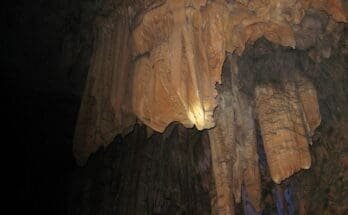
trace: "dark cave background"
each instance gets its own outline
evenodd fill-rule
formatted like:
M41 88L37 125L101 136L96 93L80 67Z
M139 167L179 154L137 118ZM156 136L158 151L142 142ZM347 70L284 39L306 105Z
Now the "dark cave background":
M93 47L94 34L93 29L93 19L100 11L102 1L94 0L75 1L63 0L58 1L37 0L33 1L13 1L7 6L2 8L2 19L5 25L5 38L2 42L4 72L1 73L5 91L11 91L11 95L5 95L10 105L10 110L15 112L15 121L10 123L13 130L23 129L20 137L25 153L24 163L26 170L25 188L22 197L25 201L27 214L112 214L133 214L136 210L137 201L129 193L114 185L127 181L123 176L131 177L132 172L128 167L145 163L158 169L150 174L149 178L168 180L176 175L176 180L173 186L161 190L163 197L158 205L158 214L203 214L210 210L209 199L209 188L211 181L205 181L210 170L209 157L201 158L196 154L207 155L207 145L204 139L204 133L184 129L177 125L173 125L168 134L173 136L162 148L156 148L166 138L156 133L150 141L146 137L146 128L138 126L134 129L138 134L124 138L116 137L114 142L106 150L102 149L92 156L87 166L83 168L76 166L72 153L72 137ZM322 72L312 74L318 91L323 121L315 136L314 144L311 148L313 157L313 171L303 172L295 176L291 186L304 187L308 188L307 194L315 203L311 211L320 211L329 205L332 198L337 206L347 205L346 177L339 157L347 152L347 141L344 133L348 128L340 127L348 120L347 101L348 90L347 65L347 25L345 25L344 34L340 47L331 58L322 62L319 67ZM188 152L181 155L183 162L162 176L155 175L162 169L166 170L166 166L156 167L156 160L166 161L177 160L181 151ZM123 198L122 207L117 208L112 199L118 192ZM110 173L116 166L123 164L123 173ZM195 188L196 193L187 194L192 184L198 184ZM140 147L123 145L128 141L134 141ZM147 157L146 153L136 156L141 149L155 157ZM130 187L130 193L137 193L133 185L122 184ZM120 156L128 153L131 157L122 161ZM147 213L156 212L156 208L153 204ZM187 173L177 173L184 165ZM201 164L199 172L194 169L197 164ZM175 145L174 153L170 153L169 148ZM186 177L191 170L197 174ZM266 190L274 185L264 184ZM192 158L189 166L185 163ZM199 207L203 211L195 211ZM149 186L154 182L148 181ZM189 204L181 205L184 201ZM154 150L162 150L160 153Z
M89 0L81 1L60 0L60 1L36 0L32 1L11 1L2 8L2 21L5 26L5 38L1 43L3 53L2 58L4 69L1 74L7 99L9 103L9 111L15 113L15 121L11 120L12 131L21 131L16 134L16 143L26 150L21 162L25 169L25 188L20 191L22 199L25 204L24 210L29 214L67 214L71 189L72 175L77 168L72 153L72 137L89 64L93 43L92 21L99 8L100 1Z

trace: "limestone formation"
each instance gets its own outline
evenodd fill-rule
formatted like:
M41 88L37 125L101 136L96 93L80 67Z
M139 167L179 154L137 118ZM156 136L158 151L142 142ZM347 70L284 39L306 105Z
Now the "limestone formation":
M195 126L200 130L214 127L213 112L217 105L215 98L217 94L215 90L215 83L220 82L221 70L226 51L241 54L246 46L263 36L274 43L295 48L296 44L294 31L309 9L323 11L332 17L333 22L347 21L341 2L337 0L254 0L250 1L163 0L144 1L140 0L128 1L117 1L108 0L105 4L104 12L109 15L102 14L97 22L97 38L95 50L91 63L91 67L76 129L74 152L77 159L81 164L85 162L90 154L100 146L109 144L114 136L135 123L135 117L154 130L162 132L171 122L176 121L187 127Z
M172 121L179 121L187 127L195 125L199 129L212 128L214 124L212 117L216 104L215 99L216 93L214 87L216 82L219 82L222 64L225 56L223 32L223 18L219 13L222 6L215 4L210 4L204 9L200 9L199 4L188 7L186 1L168 1L167 3L143 15L139 24L134 30L132 35L133 53L135 57L132 103L134 112L142 122L156 130L162 132Z
M253 206L256 210L260 210L260 177L257 151L256 146L256 136L252 105L250 99L239 90L237 76L238 68L234 58L228 57L225 63L223 75L223 83L218 98L219 101L217 110L215 112L216 127L210 130L209 133L212 155L212 164L215 180L216 196L216 201L214 207L218 214L234 214L234 202L241 203L241 192L243 184L247 194Z
M290 81L284 84L283 88L276 88L270 85L257 86L255 90L256 100L256 110L260 125L264 146L271 175L273 180L278 183L290 176L301 169L308 169L311 164L311 156L308 148L311 143L311 137L314 130L320 123L320 116L317 98L315 89L311 83L303 78L299 78L295 82Z
M225 51L241 54L247 44L252 42L263 36L274 43L295 48L296 42L293 29L300 23L309 7L325 11L337 21L346 21L340 1L310 1L288 0L277 1L273 0L265 1L258 0L250 1L238 1L229 3L222 1L209 1L168 0L149 10L144 12L135 19L136 24L132 34L132 51L135 58L132 103L133 111L142 122L158 131L163 132L167 125L173 121L181 122L187 127L196 126L199 130L215 126L212 117L213 111L216 106L215 95L215 83L220 82L221 68L225 55Z
M84 94L81 105L74 138L74 154L78 163L83 164L86 162L90 154L98 150L99 146L105 146L111 143L116 135L124 131L136 122L136 118L131 112L130 104L131 85L129 85L131 78L131 57L129 49L127 47L127 41L129 37L125 20L105 19L101 18L97 20L96 39L95 50L92 59Z

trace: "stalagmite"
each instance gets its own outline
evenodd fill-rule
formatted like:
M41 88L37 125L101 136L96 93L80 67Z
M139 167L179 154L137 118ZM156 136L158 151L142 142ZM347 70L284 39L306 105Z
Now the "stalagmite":
M315 128L320 124L320 116L315 87L307 80L299 76L296 81L289 81L283 84L283 88L269 84L265 85L257 86L255 90L256 102L256 110L258 117L268 163L272 179L277 183L279 183L301 169L308 169L311 164L311 159L308 146L311 142L311 137Z

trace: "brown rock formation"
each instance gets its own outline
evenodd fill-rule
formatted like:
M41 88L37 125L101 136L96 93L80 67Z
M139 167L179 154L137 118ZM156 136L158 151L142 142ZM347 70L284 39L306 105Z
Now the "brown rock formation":
M122 1L118 4L112 1L107 1L104 6L110 15L99 19L104 20L97 24L99 32L85 95L82 104L75 139L75 155L82 164L100 145L107 145L115 134L120 132L135 122L134 114L144 123L157 131L163 131L169 123L175 121L180 122L188 127L195 125L198 129L213 128L213 111L216 106L215 95L215 83L220 81L221 69L225 55L225 51L242 53L246 44L250 43L263 36L274 43L293 47L297 46L293 31L294 26L300 23L306 11L310 8L324 11L331 15L335 21L345 21L345 15L340 1L336 0L309 1L305 0L283 0L221 1L186 0L147 1Z
M234 214L234 200L238 204L241 200L241 193L242 185L244 185L249 198L256 210L260 210L260 176L258 162L258 156L256 152L256 138L253 112L251 102L238 88L238 83L236 74L238 71L235 60L231 56L225 61L223 76L223 83L220 87L218 99L220 104L215 112L216 127L210 130L209 133L212 155L212 163L215 180L216 195L216 199L213 205L217 214Z
M292 26L300 23L308 8L313 7L326 11L330 14L337 14L334 18L339 21L344 21L344 15L339 4L335 2L329 4L328 8L324 7L324 3L312 3L305 1L286 0L282 1L238 1L233 3L197 1L172 0L167 1L152 9L143 13L136 21L137 25L132 33L133 55L137 58L135 62L133 101L133 110L140 120L154 129L162 132L169 123L173 121L182 122L187 128L195 125L199 129L209 128L213 127L212 113L216 105L214 84L220 80L220 73L225 51L242 53L246 44L254 41L263 36L272 42L286 46L296 47Z
M223 1L208 1L168 0L159 2L154 1L147 4L133 5L111 12L111 16L97 20L97 41L76 131L74 150L75 156L80 164L85 163L89 155L97 150L99 146L109 144L115 136L134 124L137 118L153 130L163 132L171 122L180 122L186 127L196 126L199 130L214 128L209 131L216 198L212 201L213 211L217 214L234 214L234 204L241 202L241 190L244 185L249 200L256 210L260 210L260 178L253 111L253 101L239 89L238 68L234 58L228 57L225 64L226 76L218 96L214 85L221 82L221 73L226 51L241 55L246 45L264 37L273 43L294 48L307 49L315 45L323 34L332 36L339 32L336 21L346 21L338 1L318 2L289 0L275 1L235 1L230 3ZM311 164L309 146L313 132L320 123L320 116L315 87L306 79L296 74L296 79L281 79L282 84L278 86L270 83L258 84L255 89L256 112L259 122L271 176L274 182L279 183L301 169L308 169ZM325 46L319 50L320 56L330 56ZM324 11L333 17L329 18L322 12L313 12L313 9Z
M223 46L223 19L219 13L222 6L215 4L208 5L205 9L200 9L199 4L188 7L186 1L167 1L165 4L143 15L132 35L133 53L136 57L135 63L133 89L133 111L143 123L162 133L169 123L176 121L183 123L187 128L195 125L199 129L210 128L214 126L212 116L215 105L215 83L219 81L225 50Z
M335 21L342 22L346 22L347 20L347 15L345 11L344 12L343 4L341 0L313 0L311 1L310 2L310 6L315 9L318 10L324 11L328 14L332 16Z
M88 76L82 103L80 109L78 122L75 130L74 145L74 154L79 164L84 164L87 160L90 154L96 151L99 147L108 145L118 133L122 132L137 121L131 111L131 102L130 97L132 90L130 83L131 78L131 58L127 43L129 36L126 20L121 19L121 21L118 16L105 19L100 16L96 23L96 41L94 54L92 57L91 65Z
M29 193L30 204L36 214L167 214L210 214L212 208L213 214L336 214L347 214L348 208L348 55L348 27L342 7L348 8L348 1L330 0L94 0L74 1L64 0L27 3L28 11L15 6L11 11L18 17L13 22L9 19L10 35L17 36L14 25L23 26L23 16L35 24L25 26L23 38L27 41L23 45L14 37L8 41L23 50L16 56L11 50L4 60L10 64L4 78L12 80L4 86L16 85L17 71L31 67L25 76L31 78L27 81L21 77L15 95L26 102L12 105L19 113L24 112L25 121L36 123L23 136L35 144L27 143L27 190L36 194L38 199ZM90 70L75 135L74 153L79 164L88 163L83 167L75 167L70 156L71 134L85 71L89 66ZM33 37L49 40L43 43L50 51L31 43ZM42 20L28 15L39 8L38 18L49 14L49 19ZM89 21L97 14L94 38ZM85 60L90 57L92 40L95 44L91 65ZM36 53L26 60L26 56L32 50ZM40 75L32 75L38 69Z
M294 26L294 31L296 43L296 48L303 50L309 50L309 55L314 61L319 62L324 58L329 58L333 52L334 49L338 49L338 43L341 37L343 29L342 23L337 23L333 18L329 16L325 13L321 11L313 10L309 10L304 17L299 25Z
M278 184L283 180L301 169L308 169L311 164L311 159L308 147L308 144L311 144L311 137L315 128L320 124L320 116L316 92L313 86L309 81L299 77L295 82L290 81L284 84L283 89L275 87L271 85L265 85L256 87L255 91L256 99L256 109L261 129L262 136L272 179Z

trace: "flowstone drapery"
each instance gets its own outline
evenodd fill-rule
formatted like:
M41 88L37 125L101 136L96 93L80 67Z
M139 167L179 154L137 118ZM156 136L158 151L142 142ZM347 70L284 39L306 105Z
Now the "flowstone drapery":
M311 165L311 156L308 148L311 143L311 138L314 131L319 125L321 120L315 87L307 80L303 79L285 84L284 89L278 89L271 85L265 86L257 86L255 90L256 100L256 110L261 128L261 132L272 178L277 183L279 183L301 169L308 169Z
M293 28L298 29L307 10L315 9L325 11L332 16L334 21L346 21L345 15L340 1L302 1L298 0L266 1L259 0L227 2L223 1L185 0L147 1L124 2L117 5L111 0L104 4L104 13L109 13L108 16L100 16L96 21L96 41L84 97L82 103L76 130L74 152L80 164L85 163L90 153L95 152L99 146L107 145L117 133L125 132L136 121L135 116L143 123L155 130L162 132L171 122L176 121L181 123L187 127L195 126L199 129L206 129L214 127L213 112L217 105L215 84L220 82L221 70L226 51L241 54L246 45L263 36L274 43L292 47L297 47Z
M238 68L235 57L243 53L246 46L263 37L275 44L293 48L306 49L311 48L316 41L307 40L308 34L301 34L302 30L317 24L315 19L308 17L302 22L306 14L324 13L326 17L314 33L332 32L336 22L346 22L346 17L340 0L292 0L208 1L202 0L122 1L117 4L110 0L105 3L104 12L110 14L101 16L96 21L96 44L75 134L74 153L79 164L84 164L91 153L95 152L99 147L108 145L118 133L126 134L135 123L142 123L158 132L163 132L171 122L180 122L186 127L195 127L200 130L209 129L216 194L214 205L217 214L232 214L234 202L240 202L242 185L244 186L248 197L256 210L260 209L260 181L256 143L256 120L259 124L273 182L279 183L301 169L309 169L311 162L308 146L311 142L311 136L320 123L320 116L316 92L311 82L300 75L290 81L282 80L282 88L271 84L255 84L254 99L240 90L237 76ZM227 52L235 54L234 58L227 57L230 74L219 93L215 90L216 84L221 82L221 72ZM329 57L331 53L324 49L317 51L321 57Z

